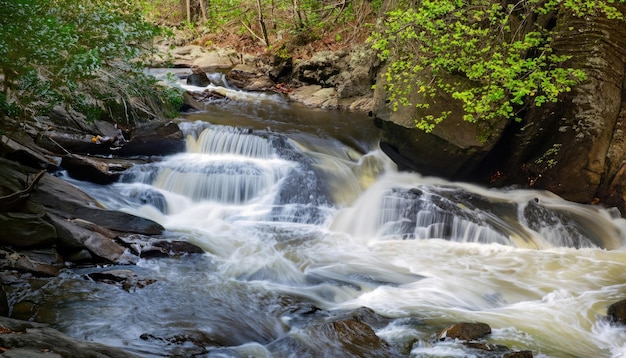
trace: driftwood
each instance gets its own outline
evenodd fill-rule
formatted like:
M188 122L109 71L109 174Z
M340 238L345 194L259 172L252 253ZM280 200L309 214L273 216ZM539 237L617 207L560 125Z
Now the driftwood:
M27 198L38 182L42 178L47 171L43 170L38 173L30 184L24 189L8 195L4 196L0 196L0 211L7 211Z

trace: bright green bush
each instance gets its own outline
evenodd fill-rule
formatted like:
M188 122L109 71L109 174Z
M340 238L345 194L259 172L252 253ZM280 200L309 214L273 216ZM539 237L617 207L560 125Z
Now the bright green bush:
M556 102L561 93L570 91L572 86L585 79L585 73L580 69L564 66L568 57L556 55L551 47L554 21L548 21L555 11L569 11L578 16L600 15L622 20L625 16L612 5L618 0L525 0L505 2L490 0L424 0L402 4L388 12L381 26L369 39L381 60L388 61L386 90L393 110L403 106L429 107L429 99L440 93L445 93L463 103L463 120L476 122L488 128L500 120L511 118L519 120L516 114L528 104L540 106L548 102ZM417 127L429 132L451 112L443 112L414 120ZM443 73L461 74L471 81L472 86L440 80ZM424 102L411 104L408 99L412 92L423 93Z

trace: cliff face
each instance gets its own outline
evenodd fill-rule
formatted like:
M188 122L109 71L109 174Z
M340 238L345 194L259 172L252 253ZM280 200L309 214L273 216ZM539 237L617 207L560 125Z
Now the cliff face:
M485 144L468 139L476 132L472 126L453 116L448 118L430 135L412 127L412 119L421 114L416 110L403 110L392 113L386 106L383 86L377 86L373 111L383 132L382 139L383 147L403 168L453 179L473 181L494 186L517 185L525 187L549 190L569 200L584 203L599 202L608 206L615 206L626 214L626 132L626 79L625 75L626 53L626 27L622 21L596 17L579 18L567 13L560 13L556 18L556 34L552 45L556 53L572 56L565 65L585 70L588 79L561 96L558 102L531 108L523 115L521 123L504 123ZM458 106L452 99L438 99L438 106L448 106L454 111ZM626 5L620 4L620 10L625 11Z

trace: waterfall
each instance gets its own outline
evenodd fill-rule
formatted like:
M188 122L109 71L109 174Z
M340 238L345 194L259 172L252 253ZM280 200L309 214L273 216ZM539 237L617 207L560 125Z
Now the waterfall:
M179 124L187 140L187 151L162 158L149 158L125 172L119 182L104 187L73 181L108 207L146 217L163 224L167 239L188 241L203 248L205 255L175 260L141 260L134 270L156 280L155 284L131 293L100 286L91 293L83 290L81 273L64 277L66 290L55 299L49 291L40 291L61 328L75 337L121 346L151 356L196 354L193 337L211 337L228 356L255 348L267 355L299 355L298 348L287 343L275 353L273 342L306 342L324 347L318 336L307 336L301 328L315 326L338 311L368 307L391 321L375 332L394 347L408 347L408 356L471 356L473 351L457 342L432 341L434 331L454 321L479 321L489 323L493 330L488 342L528 349L540 357L586 356L611 357L625 354L626 335L601 319L608 304L623 297L626 283L626 222L616 210L567 202L548 192L531 190L491 189L398 171L371 138L377 134L369 120L343 114L330 118L328 113L298 108L261 108L257 102L240 110L234 100L228 107L189 115ZM66 299L71 293L82 299L73 301ZM181 345L170 337L182 337ZM158 337L148 341L136 337Z

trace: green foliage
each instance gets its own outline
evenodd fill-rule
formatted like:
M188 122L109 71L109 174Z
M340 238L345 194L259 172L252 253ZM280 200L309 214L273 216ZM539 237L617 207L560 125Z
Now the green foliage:
M141 14L132 1L86 0L13 0L0 3L0 72L3 76L2 83L4 96L0 97L0 114L12 117L22 117L44 113L59 104L83 114L89 119L97 119L104 113L109 113L112 106L125 106L141 97L160 97L166 89L156 86L156 80L144 75L144 62L152 53L151 40L162 33L160 29L144 21ZM145 107L144 117L155 115L155 108ZM140 116L136 113L117 120L135 120Z
M603 15L613 19L623 19L624 15L613 6L617 0L525 0L510 2L490 0L421 0L416 6L406 4L389 11L380 29L369 38L381 61L390 61L386 74L388 95L393 111L400 106L429 107L429 102L437 93L445 93L463 103L463 120L475 122L488 129L501 119L516 118L520 109L529 104L537 106L556 101L561 93L570 91L573 86L586 78L582 70L565 66L568 57L555 55L551 46L553 33L545 20L556 10L572 11L576 16ZM429 131L451 113L446 112L416 119L417 127ZM443 73L463 75L472 84L440 80ZM419 103L409 103L409 95L414 91L421 93L423 101Z
M553 144L551 148L549 148L545 153L544 151L543 155L535 160L535 164L540 165L544 164L548 168L553 168L558 162L556 158L562 146L562 144Z

